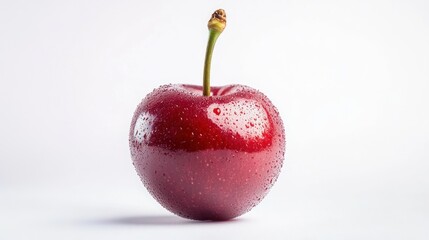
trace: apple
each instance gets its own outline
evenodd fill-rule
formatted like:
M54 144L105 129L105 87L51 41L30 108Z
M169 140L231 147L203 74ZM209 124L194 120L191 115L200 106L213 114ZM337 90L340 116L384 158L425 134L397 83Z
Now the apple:
M182 217L197 220L226 220L234 218L250 210L262 200L278 178L283 163L285 148L285 133L282 121L276 108L266 96L257 90L243 85L231 85L220 87L210 87L209 82L211 56L216 39L225 27L225 12L217 9L209 22L210 35L206 55L203 86L175 84L161 86L146 96L138 106L132 119L129 135L129 141L132 159L136 170L145 186L155 199L168 210Z

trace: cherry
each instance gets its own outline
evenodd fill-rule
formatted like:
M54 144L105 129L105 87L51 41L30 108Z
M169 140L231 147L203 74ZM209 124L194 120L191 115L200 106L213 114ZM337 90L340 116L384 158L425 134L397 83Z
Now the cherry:
M203 86L175 84L161 86L146 96L138 106L132 119L129 137L130 148L133 162L137 172L148 190L161 205L172 212L183 217L198 220L227 220L241 215L256 206L265 196L278 177L283 163L285 146L285 134L283 124L279 114L275 107L265 95L255 89L242 85L231 85L220 87L210 87L210 66L213 49L216 41L226 24L226 16L224 10L216 10L209 22L209 39L206 55Z

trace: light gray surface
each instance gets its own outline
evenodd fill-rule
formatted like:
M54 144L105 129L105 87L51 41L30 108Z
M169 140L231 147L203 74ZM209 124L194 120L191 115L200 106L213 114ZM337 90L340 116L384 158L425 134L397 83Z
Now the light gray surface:
M429 212L429 94L429 5L427 1L119 1L31 1L19 0L0 2L0 149L0 239L227 239L429 239ZM286 125L287 143L285 167L277 183L264 201L249 213L232 222L220 223L197 223L174 217L155 202L141 184L131 164L128 148L128 129L134 109L142 98L159 84L178 83L201 84L203 60L207 36L206 23L211 12L220 6L227 11L229 22L216 47L212 69L212 85L244 84L257 88L270 97L281 113Z

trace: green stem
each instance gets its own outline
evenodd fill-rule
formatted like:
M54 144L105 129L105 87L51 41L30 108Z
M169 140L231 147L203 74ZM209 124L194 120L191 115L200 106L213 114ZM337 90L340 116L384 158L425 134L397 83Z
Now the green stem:
M203 88L203 95L206 96L210 96L210 79L211 61L215 44L217 40L221 33L221 32L218 31L213 29L209 31L209 37L206 50L205 60L204 67Z
M210 75L211 61L215 44L218 38L223 31L226 25L226 12L222 9L218 9L212 14L211 18L208 23L209 35L206 51L204 67L203 86L203 96L210 96L211 91L210 90Z

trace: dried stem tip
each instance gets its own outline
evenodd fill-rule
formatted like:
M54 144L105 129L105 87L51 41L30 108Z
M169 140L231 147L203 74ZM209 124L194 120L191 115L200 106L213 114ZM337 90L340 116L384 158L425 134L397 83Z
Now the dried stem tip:
M208 26L209 30L214 30L220 32L222 32L224 29L226 25L226 14L224 10L222 9L218 9L212 14L211 18L208 23Z

